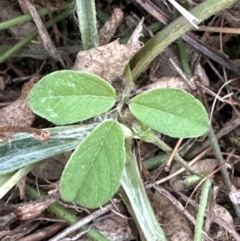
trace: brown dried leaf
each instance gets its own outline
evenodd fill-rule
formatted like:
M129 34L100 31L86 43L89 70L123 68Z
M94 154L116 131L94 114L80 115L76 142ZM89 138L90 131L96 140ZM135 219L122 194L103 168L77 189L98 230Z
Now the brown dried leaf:
M113 11L112 15L110 18L104 25L100 30L99 33L99 45L101 46L106 44L109 43L109 42L114 35L118 27L123 19L124 15L122 10L119 8L115 8Z
M113 241L129 241L134 239L133 234L132 236L131 230L128 224L127 219L119 216L113 213L114 214L108 215L105 219L104 217L94 222L95 227L108 238Z
M233 219L230 213L223 207L219 205L215 204L213 212L213 222L214 222L223 227L228 233L232 235L233 239L232 240L240 241L240 237L239 235L235 229L233 222ZM217 239L220 240L226 240L226 235L225 233L221 235L225 237L222 239Z
M119 44L119 40L114 41L106 45L98 47L88 50L84 51L80 51L77 56L74 67L75 71L76 70L86 71L97 75L101 77L110 82L116 81L122 77L124 73L126 66L133 57L140 49L143 45L138 40L141 34L143 21L142 19L139 24L136 28L129 40L127 44Z
M110 82L117 80L123 76L125 68L128 63L134 55L138 52L141 47L140 42L123 45L124 44L119 44L119 40L110 43L104 46L102 46L88 50L79 52L76 59L74 67L75 71L76 70L86 71L97 75L101 77Z
M34 85L39 79L39 75L33 76L29 82L24 84L23 89L22 87L21 95L18 99L8 106L1 109L0 110L0 127L14 126L29 127L30 127L35 117L35 116L28 105L26 99L29 92Z
M157 192L153 193L155 194L149 193L149 195L150 199L156 214L159 222L160 222L165 234L168 239L168 240L175 241L189 241L193 240L193 233L191 229L190 224L186 217L184 216L182 212L179 212L169 199Z
M50 204L56 201L56 199L52 196L50 197L49 197L43 201L40 201L32 203L22 205L16 208L16 209L14 212L15 215L21 220L27 220L32 219L40 215L43 211L47 209Z

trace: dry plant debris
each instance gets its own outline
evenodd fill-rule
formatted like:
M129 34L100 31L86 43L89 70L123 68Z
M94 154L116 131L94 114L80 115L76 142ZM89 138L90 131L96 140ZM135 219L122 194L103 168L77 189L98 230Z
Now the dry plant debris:
M39 76L34 76L30 81L25 83L23 87L21 92L21 96L14 102L8 106L0 110L0 126L23 126L30 127L35 117L31 110L28 106L26 99L29 92L34 85L39 79Z
M95 74L110 82L113 82L120 79L123 76L125 68L128 63L132 58L139 50L141 48L141 44L139 41L131 43L125 45L119 43L119 39L109 43L109 44L84 51L80 51L77 55L77 58L74 66L74 70L78 70L85 71Z

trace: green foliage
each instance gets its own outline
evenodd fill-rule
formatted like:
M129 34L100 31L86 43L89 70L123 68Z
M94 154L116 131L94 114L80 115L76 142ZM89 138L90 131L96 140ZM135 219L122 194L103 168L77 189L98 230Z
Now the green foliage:
M106 120L95 128L85 139L79 139L79 144L72 155L63 172L60 182L60 193L63 199L67 201L74 201L86 207L93 208L100 206L107 202L115 193L119 187L124 167L125 157L124 134L129 127L123 125L114 120ZM57 124L68 124L87 119L100 114L109 110L114 106L116 99L116 93L113 87L104 80L99 77L89 73L66 70L54 72L46 76L38 83L34 87L31 91L28 97L28 102L35 113ZM207 113L201 103L188 93L180 89L166 88L147 91L133 98L130 102L129 107L131 112L139 121L145 125L152 134L151 128L173 137L194 137L202 135L208 131L209 122ZM139 139L142 133L137 133ZM127 131L129 138L132 134ZM143 140L147 139L145 135ZM143 135L148 134L144 132Z
M68 124L87 119L105 112L111 108L115 104L116 93L113 87L101 78L95 75L89 73L70 70L63 70L54 72L42 78L32 89L28 97L28 102L32 110L37 114L56 124Z
M123 170L124 169L125 157L124 138L122 130L119 123L113 120L107 120L94 129L82 142L74 152L68 162L64 170L60 183L60 193L63 199L67 201L73 201L89 208L95 208L100 206L107 202L116 192L119 186Z
M202 135L206 133L209 127L208 115L202 104L196 99L191 95L185 91L181 89L171 88L161 88L147 91L133 98L129 106L132 114L138 119L146 125L164 134L168 135L172 137L184 138L191 137L196 137Z

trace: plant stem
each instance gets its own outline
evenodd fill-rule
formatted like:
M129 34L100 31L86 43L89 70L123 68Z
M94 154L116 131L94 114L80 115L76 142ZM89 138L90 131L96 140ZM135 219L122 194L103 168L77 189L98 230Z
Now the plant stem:
M143 235L141 240L152 241L166 241L165 236L157 220L153 211L149 200L146 194L141 178L135 156L131 150L130 141L126 143L126 149L127 163L124 170L121 182L122 189L120 189L120 193L124 202L128 208L129 211L134 219L139 230L140 235Z
M131 64L133 71L132 69L133 80L135 81L139 76L148 66L154 58L158 56L164 49L183 34L190 30L193 26L182 16L181 16L169 24L166 28L161 31L154 37L149 41L146 44L136 55L133 60ZM206 0L190 11L195 17L199 18L203 21L212 15L222 10L237 1L235 0Z
M95 4L95 0L76 0L77 13L78 15L80 32L81 32L82 45L84 50L90 49L98 46L99 41L98 37L97 24L96 13Z
M0 63L4 62L5 60L9 58L18 51L24 46L27 45L27 44L38 36L38 30L35 30L31 32L31 33L16 44L10 49L0 56ZM48 28L52 26L56 23L66 18L69 14L69 10L67 10L62 13L58 15L52 19L47 22L45 26Z
M169 155L171 154L172 150L173 149L164 142L158 138L156 134L152 130L148 129L148 130L137 131L136 134L138 137L140 139L148 143L150 143L154 144ZM198 175L188 163L177 153L176 153L174 157L174 161L175 160L181 164L184 168L192 174Z
M194 241L201 241L202 239L202 231L204 220L205 213L207 205L207 203L209 195L209 191L211 187L211 180L208 178L204 183L202 189L200 200L199 207L196 220L194 236Z
M78 220L79 222L79 218L59 204L55 203L51 203L53 204L49 205L48 209L57 216L69 224L75 224ZM110 240L100 233L100 232L93 228L91 228L86 234L87 236L93 240L100 241L110 241ZM44 195L38 191L28 184L26 184L25 188L26 194L36 200L43 199L44 197ZM83 228L86 229L87 229L87 227Z
M32 18L31 14L25 14L20 16L1 22L0 25L0 30L2 30L8 28L12 26L21 24L27 21L32 20ZM68 9L71 7L72 3L72 1L70 1L63 3L59 8L55 10L51 10L48 8L44 8L40 9L37 11L39 15L39 16L43 16L52 12L55 11L63 10Z
M215 154L216 159L218 160L219 164L221 167L221 173L223 177L225 185L226 185L227 191L228 192L232 191L231 190L232 183L231 182L228 171L227 170L223 157L219 146L218 141L214 132L212 126L210 126L208 136L212 146L213 150ZM238 204L236 204L232 203L233 206L237 216L240 217L240 208Z

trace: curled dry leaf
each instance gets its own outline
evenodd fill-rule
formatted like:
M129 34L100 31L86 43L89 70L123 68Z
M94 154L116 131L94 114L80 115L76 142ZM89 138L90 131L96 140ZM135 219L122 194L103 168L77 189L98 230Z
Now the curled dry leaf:
M140 49L143 45L138 40L141 34L142 26L142 21L141 21L132 35L128 43L126 44L120 44L118 40L112 42L106 45L98 47L88 50L84 51L80 51L77 55L76 62L75 60L74 70L78 70L85 71L95 74L110 82L116 81L122 77L124 73L127 64Z
M15 101L8 106L4 108L0 109L0 128L2 127L15 126L26 127L30 127L32 123L34 120L35 116L28 105L26 99L29 92L34 85L39 79L39 75L35 75L37 76L32 77L30 81L24 84L24 85L21 92L21 96ZM10 135L5 135L3 134L5 133L0 133L1 137L3 135L3 136L7 137Z
M95 227L110 240L114 241L127 241L134 240L134 238L131 232L131 228L130 228L126 218L120 216L114 213L111 214L101 218L100 219L95 221L94 224Z
M27 220L35 218L40 215L43 211L47 209L50 204L56 201L56 199L55 198L51 196L52 197L48 197L46 200L32 203L22 205L22 206L17 207L14 213L20 220Z
M194 170L198 173L200 173L206 175L210 174L218 165L218 163L216 159L204 159L206 160L199 161L192 166L193 170ZM177 191L187 190L186 189L187 187L183 182L184 177L188 174L185 172L184 172L180 175L178 175L170 179L170 185ZM177 163L171 168L170 174L172 174L174 173L181 168L181 164Z
M232 216L231 215L228 211L228 210L223 207L219 205L215 204L213 211L213 216L212 220L227 231L233 238L232 240L240 241L240 237L239 235L235 229ZM225 234L227 233L225 231L221 236L223 237L219 238L219 236L217 240L227 240L229 235Z
M138 51L141 47L140 42L128 44L124 45L119 43L119 39L115 41L110 43L104 46L102 46L88 50L79 52L75 61L74 70L78 70L85 71L95 74L110 82L117 80L123 76L125 68L128 63L131 59Z
M123 11L119 8L115 8L110 18L104 25L100 30L99 33L99 45L101 46L106 44L109 43L109 42L114 35L118 27L122 21L124 16Z

